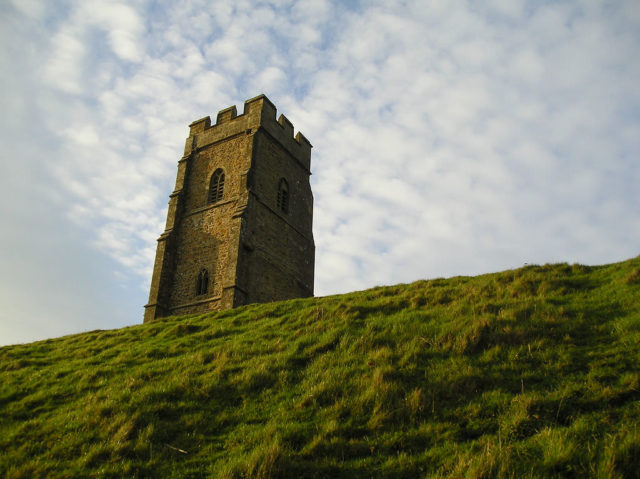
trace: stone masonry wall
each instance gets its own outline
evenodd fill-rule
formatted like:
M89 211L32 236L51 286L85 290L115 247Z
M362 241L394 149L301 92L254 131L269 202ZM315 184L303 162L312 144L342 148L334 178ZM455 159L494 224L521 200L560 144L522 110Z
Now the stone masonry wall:
M239 223L241 219L232 217L239 204L246 196L246 175L242 175L249 168L251 138L245 134L228 140L223 140L203 148L191 159L190 170L185 183L185 211L176 233L178 240L175 271L170 303L173 309L191 303L212 300L206 307L210 309L219 309L224 306L219 304L222 297L223 287L235 284L235 273L238 242L239 235L234 233L234 223ZM222 168L225 174L224 192L222 200L214 204L207 204L210 177L217 168ZM196 283L199 272L205 267L209 273L209 286L207 294L196 296ZM200 303L196 309L203 309ZM189 310L182 307L181 312Z
M305 166L280 145L268 132L262 130L256 134L254 158L251 179L251 192L247 214L247 229L251 254L242 253L248 264L245 289L250 292L249 302L259 302L309 296L313 294L314 246L311 228L312 224L312 205L313 201L309 181L309 173ZM286 213L277 208L277 195L280 178L285 178L289 186L289 207ZM261 274L251 274L257 271Z

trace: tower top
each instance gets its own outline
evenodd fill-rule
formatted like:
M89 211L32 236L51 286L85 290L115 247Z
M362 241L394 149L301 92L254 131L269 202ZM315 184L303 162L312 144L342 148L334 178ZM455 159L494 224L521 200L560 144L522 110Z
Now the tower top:
M262 128L283 146L309 170L312 144L299 130L295 137L293 124L282 113L276 121L277 108L265 95L261 94L244 102L244 112L238 116L236 105L232 106L219 111L216 118L216 123L212 125L210 115L190 123L190 133L185 146L185 156L189 155L194 148L200 148L237 134L254 133L257 129Z

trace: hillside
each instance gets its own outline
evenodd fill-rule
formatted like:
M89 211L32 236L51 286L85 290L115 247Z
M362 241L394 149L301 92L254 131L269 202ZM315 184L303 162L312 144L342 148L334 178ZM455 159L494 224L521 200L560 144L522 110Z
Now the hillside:
M566 264L534 266L484 276L429 280L330 297L249 306L225 312L166 319L117 330L91 332L33 343L0 348L0 475L7 477L408 477L640 477L640 275L639 257L622 263L592 267Z

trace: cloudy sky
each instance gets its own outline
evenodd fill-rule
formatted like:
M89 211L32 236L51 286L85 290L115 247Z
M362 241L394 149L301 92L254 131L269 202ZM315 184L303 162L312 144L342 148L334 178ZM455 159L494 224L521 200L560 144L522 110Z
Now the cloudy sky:
M0 205L0 344L24 342L87 330L115 328L142 322L157 239L163 229L167 205L190 122L264 93L314 145L312 156L317 296L427 278L479 274L535 263L560 262L602 264L640 255L640 111L640 2L626 1L337 1L324 0L204 1L0 0L0 97L2 106L0 136L0 184L4 198Z

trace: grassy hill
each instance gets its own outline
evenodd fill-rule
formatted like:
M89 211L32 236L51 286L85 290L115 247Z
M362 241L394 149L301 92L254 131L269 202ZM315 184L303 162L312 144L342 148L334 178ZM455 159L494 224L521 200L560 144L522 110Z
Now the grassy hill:
M0 474L8 478L57 477L456 477L640 477L640 261L640 257L622 263L593 267L563 264L528 267L489 275L423 281L330 297L272 303L199 316L176 317L117 330L91 332L33 343L0 348Z

